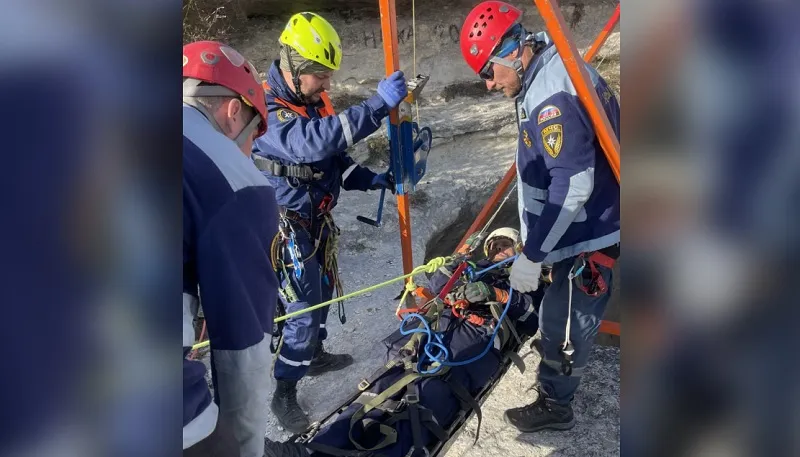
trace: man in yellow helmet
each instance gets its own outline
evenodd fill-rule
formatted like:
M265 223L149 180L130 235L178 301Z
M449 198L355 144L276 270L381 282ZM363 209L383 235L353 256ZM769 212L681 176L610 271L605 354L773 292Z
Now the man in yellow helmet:
M362 191L382 189L394 190L394 183L389 173L377 174L359 165L347 154L346 149L378 129L382 121L407 95L406 83L402 72L397 72L378 83L377 94L365 101L335 114L327 94L333 72L339 69L342 56L341 42L335 30L325 19L313 13L304 12L292 15L280 37L280 58L272 63L265 83L268 117L268 132L253 143L254 161L275 190L278 204L281 208L284 238L279 253L286 268L280 276L286 313L297 311L331 299L335 289L339 286L334 238L339 232L329 212L336 205L341 188ZM308 417L298 405L296 384L304 376L339 370L353 364L352 356L345 354L331 354L323 350L322 342L327 338L326 324L328 307L286 320L274 372L277 382L271 408L283 427L294 433L302 433L309 425Z

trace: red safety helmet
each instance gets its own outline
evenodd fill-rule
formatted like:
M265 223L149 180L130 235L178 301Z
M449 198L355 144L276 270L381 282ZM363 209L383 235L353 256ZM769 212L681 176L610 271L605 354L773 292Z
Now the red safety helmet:
M466 62L478 75L488 62L496 48L501 42L504 35L515 25L519 23L522 16L522 11L507 3L499 1L486 1L474 7L467 16L461 29L460 44L462 53Z
M256 68L237 51L226 45L213 41L198 41L183 46L183 97L185 102L199 109L209 118L209 114L198 104L191 101L192 97L240 97L245 104L254 108L258 114L236 139L237 143L247 138L254 129L258 129L258 137L267 131L267 112L265 96ZM212 115L209 120L219 129Z

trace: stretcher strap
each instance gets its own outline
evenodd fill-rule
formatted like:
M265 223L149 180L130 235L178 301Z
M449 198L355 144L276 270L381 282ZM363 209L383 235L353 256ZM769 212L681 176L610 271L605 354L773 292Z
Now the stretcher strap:
M352 444L358 449L364 451L370 451L384 448L395 443L397 439L397 432L392 428L379 423L379 431L383 437L373 448L364 448L353 436L353 430L355 426L366 414L397 393L404 387L422 376L422 374L412 372L407 374L391 386L360 407L351 417L349 429L349 438Z
M462 404L462 408L466 409L468 408L472 409L475 413L478 421L475 439L473 444L477 443L479 438L482 420L482 413L481 408L477 401L472 396L461 384L450 377L444 378L444 380Z
M514 337L517 343L521 346L522 341L514 325L510 319L504 319L501 324L501 328L506 329L506 327ZM500 307L500 303L494 302L487 303L488 304L492 314L498 322L503 309ZM509 352L509 356L516 366L517 366L521 373L524 373L525 369L525 365L516 353L510 356L511 352ZM505 345L505 341L503 341L503 345Z
M520 372L524 374L525 370L526 370L526 366L523 360L517 353L512 351L507 351L506 355L513 364L518 368Z
M422 406L417 405L416 407L418 419L421 425L423 425L441 441L445 441L449 440L450 436L448 432L438 424L438 423L430 410ZM405 410L396 414L392 414L390 418L383 422L386 425L391 426L403 420L412 420L411 409L407 407ZM413 422L412 424L412 432L413 430Z
M393 368L398 365L399 361L394 359L389 361L380 368L373 373L370 377L362 379L358 385L358 389L363 392L370 388L376 381L384 376L387 372Z
M360 407L351 417L349 431L349 438L352 444L359 450L374 450L381 449L395 443L397 438L397 432L392 428L381 424L378 429L384 438L375 446L368 449L360 445L353 437L353 430L356 424L371 410L379 408L379 406L410 384L421 378L437 376L443 375L449 371L448 367L443 367L443 369L433 374L427 375L408 370L405 371L406 374L393 384Z
M417 384L412 383L407 387L406 392L405 399L407 403L407 414L411 425L414 453L417 453L424 450L424 443L422 439L422 433L420 420L419 401L419 396Z

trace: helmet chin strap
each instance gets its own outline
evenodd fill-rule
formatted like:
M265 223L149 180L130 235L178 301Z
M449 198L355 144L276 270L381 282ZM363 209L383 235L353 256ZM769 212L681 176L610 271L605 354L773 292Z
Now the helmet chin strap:
M261 119L257 114L242 130L237 136L234 140L239 147L243 146L246 141L249 140L253 132L257 129Z
M292 76L292 80L295 90L295 94L300 102L303 104L307 103L306 97L303 94L301 90L299 76L299 71L296 71L293 64L291 54L287 49L286 51L286 55L290 73Z

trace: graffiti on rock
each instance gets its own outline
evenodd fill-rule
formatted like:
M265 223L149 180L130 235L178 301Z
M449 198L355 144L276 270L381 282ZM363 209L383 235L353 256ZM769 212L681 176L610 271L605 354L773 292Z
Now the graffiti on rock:
M418 43L424 43L435 42L441 44L455 44L459 43L460 35L460 26L455 24L438 23L431 27L425 27L424 32L420 34L417 38ZM344 45L357 46L376 50L383 41L383 37L380 28L375 27L353 31L343 37ZM406 45L412 43L414 35L414 29L410 26L406 26L398 29L397 36L398 45ZM416 32L420 33L419 28Z

